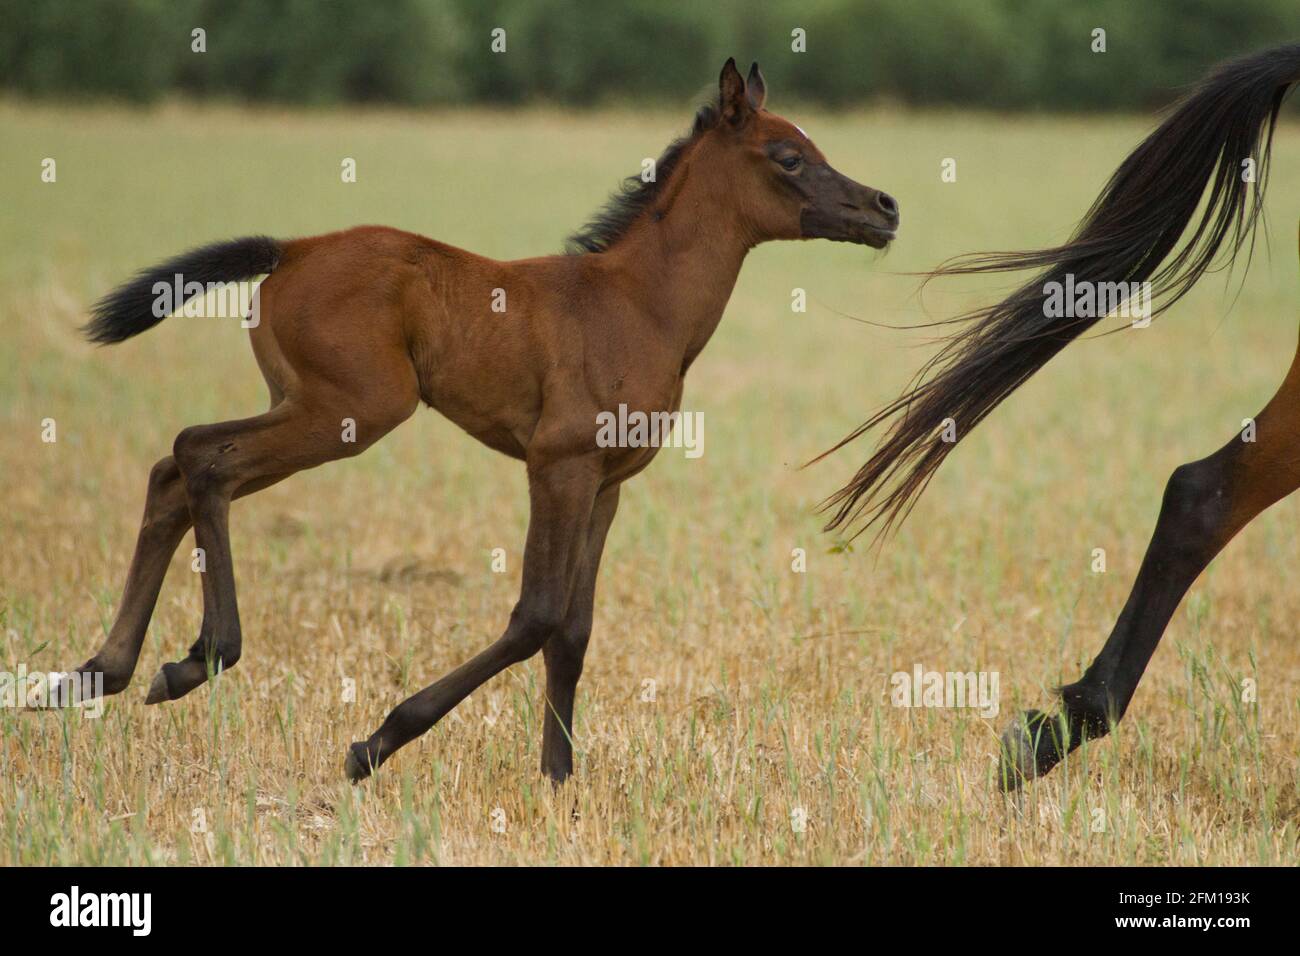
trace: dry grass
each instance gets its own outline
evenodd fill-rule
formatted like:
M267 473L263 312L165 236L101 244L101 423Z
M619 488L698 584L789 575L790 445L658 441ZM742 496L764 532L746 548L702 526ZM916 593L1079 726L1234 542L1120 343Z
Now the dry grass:
M706 454L694 461L671 449L627 488L604 562L593 643L580 693L578 778L556 794L539 778L540 661L501 675L359 789L342 782L344 745L370 732L391 706L498 635L517 593L526 506L523 472L426 411L364 457L302 475L235 506L231 523L245 636L244 661L214 687L158 709L142 705L149 676L193 642L201 599L184 544L166 583L134 685L97 719L0 709L0 863L360 863L1297 864L1300 659L1295 500L1265 514L1204 575L1174 619L1119 736L1090 747L1016 803L994 791L995 734L1021 707L1047 704L1049 686L1075 677L1100 647L1139 564L1168 472L1225 442L1280 381L1296 340L1295 223L1300 206L1300 128L1282 130L1271 202L1273 259L1259 259L1231 315L1217 279L1153 328L1076 345L961 447L899 536L876 555L821 534L813 508L868 452L864 443L807 472L796 469L897 391L921 360L924 336L861 326L840 313L893 323L923 318L914 280L897 274L964 250L1046 243L1063 235L1146 122L884 114L796 117L840 168L901 198L903 238L887 259L826 243L766 247L753 254L719 333L692 373L684 407L706 413ZM552 249L606 191L682 126L686 116L448 115L76 111L0 104L5 217L0 259L0 668L62 669L84 661L101 641L119 598L150 467L184 425L256 413L265 401L242 331L179 317L127 345L95 352L75 336L85 305L128 271L205 240L260 231L285 236L382 221L504 258ZM891 707L888 676L918 663L935 670L999 672L1001 713ZM989 290L974 282L926 293L924 305L941 316ZM358 158L359 183L339 183L342 157ZM939 160L958 158L958 183L940 184ZM790 313L794 286L809 290L809 313ZM1244 677L1258 680L1259 705L1240 703ZM44 156L57 158L58 183L38 181ZM791 573L791 549L808 549L808 573ZM490 573L489 552L507 549L508 573ZM1107 574L1089 571L1094 547L1107 549ZM57 420L58 442L40 442L43 418ZM342 700L343 678L357 681L356 702Z

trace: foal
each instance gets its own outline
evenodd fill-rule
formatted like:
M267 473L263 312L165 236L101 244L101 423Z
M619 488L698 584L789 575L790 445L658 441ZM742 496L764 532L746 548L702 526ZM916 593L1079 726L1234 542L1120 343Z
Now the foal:
M1047 306L1049 286L1151 283L1160 312L1177 302L1226 250L1230 261L1247 245L1260 214L1273 130L1284 98L1300 80L1300 44L1290 44L1229 62L1205 79L1117 169L1072 239L1061 247L1029 252L976 255L942 267L935 274L1044 270L1001 302L962 318L968 322L922 370L915 385L840 443L887 422L891 427L878 449L847 486L829 500L837 509L831 528L862 516L886 529L905 515L956 442L940 440L947 421L955 424L959 441L1016 388L1100 318L1066 318ZM1300 357L1299 353L1273 399L1257 417L1255 442L1236 436L1210 457L1178 467L1169 478L1156 528L1130 595L1104 647L1079 681L1060 689L1061 711L1054 719L1031 710L1003 734L1002 785L1007 789L1047 772L1084 739L1104 735L1125 713L1144 670L1182 596L1215 555L1260 512L1300 487ZM1179 244L1200 207L1201 213L1186 242Z
M271 395L271 410L255 417L183 429L150 474L144 515L119 612L104 646L79 671L103 673L104 693L119 693L129 684L169 560L189 526L206 555L201 633L185 659L164 665L149 687L147 704L178 699L238 661L242 644L227 523L230 502L305 469L362 452L411 415L422 400L490 447L526 463L531 506L521 593L502 636L472 659L400 704L367 740L350 745L345 764L350 779L361 780L497 672L542 650L547 675L541 770L556 782L571 774L573 701L590 633L597 568L623 482L650 463L656 447L601 447L597 440L599 418L621 406L648 414L678 411L686 372L716 328L748 250L766 240L826 238L883 248L894 236L900 215L892 197L838 174L797 126L764 110L765 85L756 63L745 79L729 59L720 74L718 104L701 109L690 133L667 148L650 183L633 176L598 217L570 241L570 254L502 263L393 228L369 227L294 241L248 238L201 247L139 275L98 302L86 332L97 343L116 343L158 324L156 284L236 282L266 274L250 343ZM354 422L355 441L342 441L344 419Z

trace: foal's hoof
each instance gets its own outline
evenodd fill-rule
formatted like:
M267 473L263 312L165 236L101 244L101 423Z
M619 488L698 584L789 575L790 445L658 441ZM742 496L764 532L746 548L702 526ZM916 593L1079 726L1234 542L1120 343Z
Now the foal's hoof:
M345 773L350 781L355 784L367 779L371 775L372 767L370 758L364 743L356 742L349 746L345 760Z
M167 682L165 670L160 670L151 683L145 702L147 706L169 701L171 697Z
M199 687L207 683L209 679L207 663L192 657L181 661L164 664L152 681L145 703L149 705L180 699Z
M1046 774L1061 758L1061 747L1057 744L1061 731L1057 718L1036 710L1025 712L1006 729L1001 738L1001 758L999 768L999 787L1004 792L1016 791L1027 781Z

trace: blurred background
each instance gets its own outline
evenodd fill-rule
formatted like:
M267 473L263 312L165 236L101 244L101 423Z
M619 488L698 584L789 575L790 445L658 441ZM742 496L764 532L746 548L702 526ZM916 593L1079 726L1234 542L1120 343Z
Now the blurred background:
M694 93L728 55L759 60L783 97L828 106L891 100L913 105L959 104L1002 109L1100 110L1146 108L1163 102L1217 59L1296 36L1300 13L1295 0L1093 0L1087 3L1035 0L647 0L604 3L564 0L136 0L67 2L0 0L0 88L36 97L113 97L146 102L171 94L245 101L315 104L382 102L406 105L549 102L577 105L677 99ZM1097 26L1107 31L1108 70L1098 72L1087 38ZM175 38L205 29L207 55L197 56ZM508 57L489 51L489 33L505 28ZM807 55L790 56L794 29L804 30Z

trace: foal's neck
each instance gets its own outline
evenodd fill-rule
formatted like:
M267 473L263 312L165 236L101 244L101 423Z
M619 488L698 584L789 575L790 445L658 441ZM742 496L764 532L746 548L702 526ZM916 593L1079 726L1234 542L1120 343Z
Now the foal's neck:
M681 351L683 371L708 342L718 324L732 292L746 254L758 240L743 224L730 189L708 184L702 175L691 176L689 158L665 186L664 195L609 252L632 281L641 308L672 345Z

